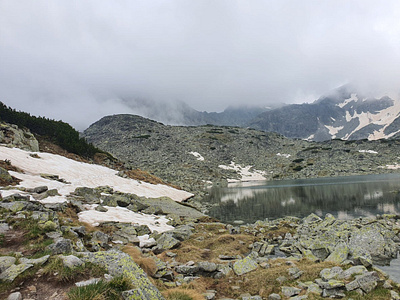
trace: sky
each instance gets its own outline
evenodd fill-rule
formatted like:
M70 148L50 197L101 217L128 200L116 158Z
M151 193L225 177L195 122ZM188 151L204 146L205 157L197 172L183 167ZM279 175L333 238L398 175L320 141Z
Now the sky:
M103 116L118 113L136 113L129 102L139 99L162 103L181 101L200 111L221 111L231 105L268 105L272 103L295 103L312 102L322 95L344 84L351 83L362 91L382 95L399 95L400 61L400 1L342 0L267 0L189 0L106 0L0 0L0 101L16 109L70 123L80 131Z

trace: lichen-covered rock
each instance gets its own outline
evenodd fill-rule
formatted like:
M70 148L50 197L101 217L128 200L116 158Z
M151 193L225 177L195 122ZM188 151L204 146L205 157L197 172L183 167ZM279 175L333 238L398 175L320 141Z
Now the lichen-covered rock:
M338 278L341 279L350 279L352 275L353 276L356 275L360 275L368 272L368 270L363 266L353 266L339 274Z
M326 259L325 261L333 262L334 263L339 264L346 260L348 256L349 250L348 246L347 245L344 241L339 241L336 245L333 251Z
M343 273L343 269L341 267L335 266L337 267L330 268L326 268L322 270L321 269L320 276L324 282L332 279L336 279L340 278L341 274Z
M378 273L374 271L370 272L368 272L361 275L357 276L355 280L347 284L346 285L346 290L351 291L360 288L366 293L368 293L375 289L379 280L380 280Z
M61 254L68 253L72 252L72 249L73 245L71 241L72 240L61 238L57 240L52 244L48 246L48 249L54 254Z
M7 144L18 147L22 149L34 152L39 152L39 144L35 137L29 130L25 129L20 129L17 125L1 122L0 127L0 143Z
M121 276L121 275L130 279L135 288L129 294L128 292L124 293L124 299L137 300L160 300L164 298L155 286L151 282L144 272L132 259L129 255L117 250L112 250L108 251L104 251L92 253L88 252L82 254L82 260L86 262L90 262L106 268L109 273L113 276Z
M17 276L21 274L28 269L34 266L32 265L34 264L26 264L22 263L18 265L13 265L8 268L3 272L0 275L0 280L1 280L9 282L15 281L14 280Z
M392 239L394 237L394 233L390 231L381 224L379 223L375 223L366 225L353 232L352 232L348 245L350 250L350 254L354 257L359 257L367 255L371 256L374 263L381 264L387 263L391 259L397 257L397 249L396 245Z
M42 265L47 262L50 256L51 255L45 255L45 256L35 259L31 259L25 258L23 257L19 259L20 263L29 264L38 265Z
M298 295L301 291L301 289L293 287L286 286L282 286L284 287L281 287L282 294L286 297L290 297Z
M0 257L0 273L1 273L11 266L16 262L16 258L15 257L7 256L2 256L4 257Z
M64 266L68 267L68 268L72 269L79 266L84 265L84 262L80 259L77 257L73 255L70 255L66 256L60 255L59 257L63 262Z
M258 268L258 264L257 263L251 255L249 255L243 259L239 260L234 263L232 268L236 275L242 275L252 271Z
M325 281L321 279L317 278L315 281L319 286L320 288L324 289L328 289L328 290L332 289L341 288L345 286L345 282L343 281L332 279Z
M7 184L7 183L11 183L13 180L12 176L11 176L7 170L1 167L0 168L0 180L3 182Z
M163 252L163 251L172 249L176 248L180 245L180 241L174 238L171 234L167 233L163 233L157 240L157 245L153 250L156 254L159 253Z

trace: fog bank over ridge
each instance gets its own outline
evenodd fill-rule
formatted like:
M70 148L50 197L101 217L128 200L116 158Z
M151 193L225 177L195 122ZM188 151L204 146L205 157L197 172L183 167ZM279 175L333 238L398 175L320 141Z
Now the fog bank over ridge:
M6 1L0 2L0 101L18 109L66 121L81 130L105 115L120 113L137 113L124 99L145 99L159 103L171 103L182 101L199 111L221 111L232 105L245 105L264 106L273 103L296 103L311 102L338 86L351 82L366 92L378 97L388 94L392 97L399 95L398 79L400 74L400 2L388 0L383 6L371 0L345 1L227 1L113 1L91 0L83 2L67 1Z

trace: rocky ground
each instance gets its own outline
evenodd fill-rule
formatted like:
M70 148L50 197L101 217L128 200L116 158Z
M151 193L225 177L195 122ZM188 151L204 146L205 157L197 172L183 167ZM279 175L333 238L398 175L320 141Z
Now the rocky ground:
M267 180L372 174L398 172L400 151L400 141L396 139L390 140L369 141L365 140L355 141L334 140L321 143L286 138L278 134L259 131L248 128L208 126L185 127L177 126L169 126L137 116L129 115L117 115L105 117L92 125L83 133L88 141L103 150L109 152L132 168L140 168L186 190L198 193L208 184L225 184L230 179L242 179L245 172L263 176Z
M119 281L121 275L129 281L125 285L119 284L127 290L117 290L118 296L127 299L178 299L168 294L172 291L191 294L190 299L320 299L324 298L365 299L399 299L399 286L375 265L385 263L396 257L400 242L400 224L398 216L385 216L344 221L335 219L331 214L322 219L313 214L303 219L291 217L270 221L259 221L254 224L233 226L214 221L187 207L182 207L182 212L187 211L186 217L172 217L170 223L175 228L162 233L152 232L148 226L122 222L104 222L95 227L78 220L86 204L101 203L102 196L94 200L95 190L82 189L71 195L69 203L55 204L43 204L37 201L27 201L27 197L15 194L2 199L0 203L1 210L0 277L0 296L6 299L10 294L23 297L10 299L91 299L87 298L73 298L80 286ZM121 206L138 211L151 211L161 216L167 213L157 205L153 207L130 195L110 194L107 203L97 209L104 212L114 206ZM42 186L31 194L36 197L46 192Z
M27 188L17 177L26 178L23 168L14 167L11 161L4 159L1 163L2 197L0 201L0 299L175 299L238 299L242 300L273 299L317 299L332 298L355 299L400 299L398 283L392 281L378 266L396 257L400 244L400 222L398 216L388 215L344 221L327 214L323 219L313 214L303 219L288 217L276 220L261 220L253 224L227 225L207 217L192 207L165 197L152 198L132 193L121 192L110 186L78 187L65 196L66 201L45 201L60 197L69 183L53 174L48 183L56 181L60 188L40 185ZM152 222L122 220L127 215L151 217ZM46 154L32 152L33 159L45 159ZM107 220L110 212L118 212L116 221Z

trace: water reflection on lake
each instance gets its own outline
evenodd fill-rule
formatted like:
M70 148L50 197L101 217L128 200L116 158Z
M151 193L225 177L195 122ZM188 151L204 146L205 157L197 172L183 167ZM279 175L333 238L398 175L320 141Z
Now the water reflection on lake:
M210 195L203 200L213 205L208 214L224 222L232 222L236 220L242 220L248 223L267 218L273 219L285 216L294 216L303 217L315 212L319 217L329 213L340 219L348 219L363 216L374 216L378 214L400 214L400 174L383 174L381 175L355 176L344 177L264 182L240 183L230 185L224 188L214 187L210 189Z

